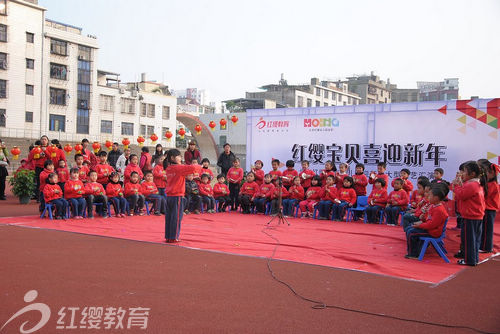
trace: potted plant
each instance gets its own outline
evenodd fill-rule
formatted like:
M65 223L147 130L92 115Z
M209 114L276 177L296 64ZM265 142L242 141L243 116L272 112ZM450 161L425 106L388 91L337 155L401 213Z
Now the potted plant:
M28 204L34 192L35 188L35 183L34 179L35 175L35 172L31 170L20 170L15 173L13 177L10 178L9 183L11 185L13 194L18 197L21 204Z

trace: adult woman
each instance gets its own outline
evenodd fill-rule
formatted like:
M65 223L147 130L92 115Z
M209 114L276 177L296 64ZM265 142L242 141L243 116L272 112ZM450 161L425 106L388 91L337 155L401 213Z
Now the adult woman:
M47 159L47 155L46 155L45 151L49 144L49 140L48 136L44 135L40 137L40 146L41 152L35 156L34 148L31 150L28 156L28 162L32 162L35 167L35 178L36 186L35 191L37 202L39 202L40 192L39 193L40 179L40 174L44 168L44 164Z
M201 160L201 156L200 151L196 149L196 142L192 140L189 143L188 149L186 150L184 154L184 158L185 164L189 165L192 164L192 160L197 160L199 165Z
M5 191L6 182L6 178L8 175L7 166L9 165L9 161L7 157L7 152L6 148L5 143L4 144L0 138L0 200L6 200Z
M152 157L152 161L154 162L155 161L157 157L164 155L164 153L163 148L161 144L157 144L155 148L155 151Z

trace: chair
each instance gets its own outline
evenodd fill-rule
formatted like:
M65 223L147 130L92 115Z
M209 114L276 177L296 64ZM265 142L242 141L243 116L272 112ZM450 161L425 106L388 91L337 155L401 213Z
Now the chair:
M297 203L294 207L294 209L293 209L295 212L295 218L298 218L299 211L301 211L300 208L299 203Z
M107 204L108 212L107 210L108 214L108 217L111 217L111 210L112 200L108 200ZM126 202L125 201L126 205L125 211L128 213L130 213L129 206L129 204L127 200ZM114 210L114 206L113 204L113 208ZM115 214L116 216L116 211Z
M147 200L146 199L144 203L146 210L146 214L149 215L150 215L150 211L149 204L151 204L151 210L153 209L154 203L155 202L150 202ZM203 213L203 204L201 207Z
M448 220L447 218L444 224L441 236L437 237L438 238L430 237L419 237L420 240L424 241L420 254L418 258L419 261L422 261L427 248L430 242L434 248L440 256L446 263L450 263L446 255L447 252L445 248L444 249L444 244L443 240L445 237L446 227Z
M354 218L355 212L365 212L368 205L368 196L358 196L357 199L357 203L356 207L351 207L347 209L346 218L346 222L350 222ZM363 214L364 218L364 223L366 223L366 215Z
M45 217L45 213L47 212L50 220L53 220L53 211L55 207L50 203L45 202L45 199L44 201L45 205L43 210L40 216L40 218L44 218Z
M265 215L269 215L271 211L271 202L267 202L266 204L265 211Z

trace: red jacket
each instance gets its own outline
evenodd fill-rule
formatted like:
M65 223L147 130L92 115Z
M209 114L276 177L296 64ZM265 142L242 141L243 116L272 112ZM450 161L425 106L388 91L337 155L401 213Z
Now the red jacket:
M342 201L346 201L352 205L353 206L355 205L357 198L355 190L352 188L347 188L341 187L343 188L338 189L337 194L338 199Z
M88 179L88 175L90 171L89 167L85 166L87 165L83 165L80 167L77 166L77 167L79 170L79 178L82 182L86 182Z
M58 184L50 184L50 183L45 185L44 190L43 188L44 199L46 203L50 203L53 200L57 199L62 198L62 191Z
M184 196L185 192L185 176L196 173L200 173L202 166L200 165L184 165L170 164L166 169L167 182L165 191L167 196Z
M65 183L69 178L69 170L65 167L63 168L57 168L56 172L58 176L59 182L60 183Z
M141 191L141 184L128 182L125 186L124 196L127 197L134 195L138 195L142 194Z
M405 190L401 189L397 191L395 190L390 193L388 197L388 204L392 206L399 206L402 210L406 210L407 207L409 202L408 195ZM395 200L395 203L391 202Z
M56 172L54 171L50 171L46 169L45 169L40 173L39 177L40 181L39 190L42 192L46 184L48 176L52 173Z
M229 183L233 183L238 184L242 181L244 173L242 168L237 168L231 167L233 168L230 168L227 174L227 178Z
M229 194L229 189L227 185L223 183L216 183L213 188L214 196L215 197L221 197L228 196Z
M414 190L411 195L410 203L412 207L412 208L416 208L420 202L421 202L425 195L419 194L418 190Z
M500 199L499 184L496 182L492 181L488 183L488 192L485 201L485 209L488 210L498 211L500 207Z
M83 159L89 162L89 169L93 171L98 162L98 160L95 154L88 149L85 149L82 151Z
M252 183L246 182L245 182L240 189L240 195L246 195L252 197L257 193L259 189L259 185L255 182L250 182Z
M299 174L299 175L301 179L301 183L302 187L307 188L309 188L311 185L312 177L316 175L315 172L309 169L305 169L307 170L302 170ZM307 178L305 178L303 177L306 176L311 176Z
M265 173L262 169L252 169L252 170L255 175L255 181L259 186L265 181L263 181Z
M54 166L59 166L59 161L62 160L66 161L66 157L64 151L62 149L58 149L56 155L56 157L52 158L53 157L49 157L47 158L53 160Z
M152 157L149 153L145 152L141 152L140 163L139 161L139 166L143 172L144 173L148 172L146 171L151 171L153 170L152 163Z
M272 194L272 199L278 199L279 197L279 186L276 186ZM282 199L288 198L289 197L289 193L288 192L284 186L281 187L282 193Z
M211 181L214 177L213 172L208 168L206 168L202 167L201 171L201 175L206 174L210 175L211 179Z
M321 171L320 176L322 184L326 184L326 178L331 175L332 176L334 177L334 182L336 181L335 176L335 171L331 170L327 170L325 169Z
M413 189L413 185L411 181L407 179L402 179L403 181L403 191L404 189L407 193L408 197L410 197L410 195ZM394 183L396 179L395 179L391 181L391 186L394 187Z
M368 180L369 182L369 184L374 184L377 179L379 179L379 178L384 180L386 184L385 185L383 188L387 190L389 183L389 178L387 174L376 174L375 178L370 177Z
M343 174L340 174L338 171L335 176L335 182L337 189L339 189L343 188L343 182L346 177L349 176L347 173Z
M486 207L484 195L484 190L480 184L478 179L471 179L466 182L461 186L455 185L455 198L460 201L460 213L463 218L471 220L482 220L484 216L485 208Z
M289 186L293 185L293 180L297 175L298 177L298 173L295 169L289 170L288 168L282 172L283 181L283 185L285 186Z
M322 190L321 195L321 200L326 201L331 201L331 202L335 201L336 198L337 200L337 189L335 185L327 186L325 185Z
M187 165L190 165L194 159L197 159L199 163L201 159L201 155L199 150L197 149L194 150L194 151L190 151L189 149L185 151L184 156L184 160Z
M84 185L82 181L80 180L75 180L77 181L72 180L68 180L65 184L64 189L65 198L78 198L82 197L85 193Z
M39 157L39 158L36 159L34 156L34 149L30 151L29 155L28 156L28 161L32 161L35 167L44 168L44 164L45 162L48 158L45 152L46 147L44 146L45 147L40 146L41 150L42 148L42 152Z
M106 188L106 193L108 197L118 197L123 196L124 191L120 183L115 183L109 182Z
M282 176L282 172L279 170L273 171L275 170L271 170L269 173L270 176L271 174L272 182L275 185L277 185L277 181L278 177L280 177Z
M309 188L308 189L306 193L306 199L308 200L312 200L319 201L320 199L322 189L318 186L313 186ZM308 195L309 193L309 197Z
M304 188L301 186L292 185L289 189L288 191L290 195L290 197L288 198L295 199L300 201L304 200Z
M153 178L155 185L159 188L165 188L166 186L166 173L162 165L160 164L157 165L156 164L153 170Z
M95 196L104 195L106 194L102 184L101 184L97 182L87 182L85 185L85 194L88 195L93 195Z
M374 205L385 206L387 203L388 197L387 190L383 188L379 189L378 189L374 187L373 188L368 198L368 203L369 201L370 205ZM372 199L373 200L373 204L371 204Z
M439 237L443 231L443 227L445 222L448 217L447 211L441 203L435 205L431 205L425 221L417 227L422 229L427 230L430 235L434 237Z
M199 186L199 191L200 195L202 195L212 197L214 196L214 192L210 183L199 183L198 188Z
M142 180L144 175L141 169L138 165L131 163L129 163L126 167L124 173L124 184L129 183L130 181L130 176L132 172L137 172L139 175L139 180Z
M367 192L366 188L368 184L368 179L365 174L355 174L352 176L354 181L353 187L358 197L359 196L366 196Z
M428 212L430 205L430 204L426 198L423 198L417 205L414 215L417 217L420 217L420 215L425 214Z
M271 183L263 183L260 187L256 194L255 193L254 197L264 197L268 199L271 199L275 186Z
M108 164L102 164L100 163L95 166L95 170L97 173L98 177L97 182L101 184L108 184L109 182L109 175L113 172L115 171L113 167Z
M145 181L141 184L141 188L140 192L146 197L150 195L157 194L159 193L157 188L154 182L149 182Z

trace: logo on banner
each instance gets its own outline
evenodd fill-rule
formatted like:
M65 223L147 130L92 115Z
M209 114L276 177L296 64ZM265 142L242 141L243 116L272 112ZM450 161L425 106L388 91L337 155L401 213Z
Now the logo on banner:
M256 126L258 130L262 130L262 132L287 132L289 127L290 127L290 121L267 121L262 117L261 116L259 120L256 124Z
M334 118L305 118L303 123L303 127L305 128L309 128L310 131L333 131L334 126L335 127L339 127L340 123L338 119Z

